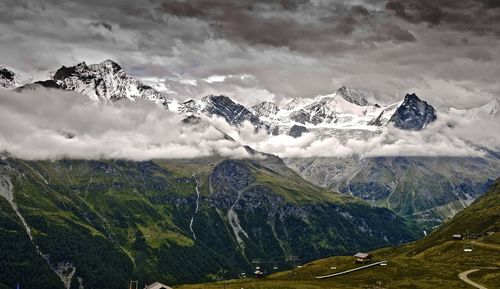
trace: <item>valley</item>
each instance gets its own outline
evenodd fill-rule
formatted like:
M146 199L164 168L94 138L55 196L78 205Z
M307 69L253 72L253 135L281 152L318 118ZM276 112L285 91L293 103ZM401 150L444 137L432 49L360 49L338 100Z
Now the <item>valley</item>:
M102 1L0 0L0 289L450 289L500 289L500 44L500 0L356 0L194 0Z
M475 283L486 288L497 288L500 284L500 210L500 183L498 179L491 189L470 206L459 213L449 221L444 223L427 237L417 241L397 247L380 249L372 252L374 262L385 260L386 266L376 266L347 274L324 279L317 279L316 277L362 266L353 262L354 256L333 257L319 260L304 264L292 271L274 273L263 279L231 280L226 282L226 288L350 288L443 288L443 283L448 288L472 288L470 284L463 281L465 275ZM222 282L209 284L193 285L187 285L179 287L183 289L206 288L221 288ZM453 234L468 234L481 235L461 240L453 240Z
M481 197L489 188L499 188L493 181L500 173L500 157L495 151L464 139L459 142L473 153L462 155L404 155L382 155L356 146L376 139L383 146L399 144L399 136L426 137L435 129L445 131L464 124L469 117L479 117L491 122L497 120L499 108L494 102L467 110L440 111L414 94L407 93L402 101L386 105L371 103L365 93L342 86L333 93L308 99L294 98L280 105L267 101L249 107L221 94L182 101L171 99L129 75L115 61L107 60L97 64L82 63L26 79L2 67L2 84L14 98L10 104L23 103L23 108L14 111L30 111L25 98L57 92L53 100L71 102L78 98L79 104L100 114L107 108L127 110L132 118L144 115L143 101L157 105L155 113L168 115L173 119L163 123L176 129L184 143L162 142L166 127L158 127L161 135L150 143L146 132L128 135L137 142L130 147L120 137L130 120L126 118L116 126L118 133L108 141L114 143L119 155L93 154L87 159L71 151L52 157L21 158L11 154L8 149L1 153L0 168L1 193L0 204L1 256L0 289L11 288L21 282L25 288L103 288L123 288L131 279L143 284L159 281L184 288L218 288L217 280L227 279L228 288L424 288L435 288L445 280L458 288L463 285L456 272L469 272L463 275L487 284L497 277L496 271L488 269L495 264L498 233L472 242L448 240L451 233L435 242L449 224L476 206L467 207L491 196ZM215 148L204 149L201 156L186 158L155 157L154 152L178 146L188 150L194 141L188 138L194 132L215 142ZM92 139L92 131L105 131L105 126L90 122L97 127L82 130L81 123L67 129L50 128L54 138L82 148ZM376 262L386 264L320 280L315 277L357 268L350 257L341 256L372 250ZM132 159L122 153L130 149L136 153L138 144L150 153L146 158ZM267 276L261 280L251 280L256 264L261 264ZM459 249L472 244L476 249L462 261ZM349 153L330 154L337 147ZM299 151L317 150L313 155ZM423 279L410 280L415 273ZM303 142L310 147L293 147ZM108 115L101 115L101 119L108 121ZM67 123L68 119L51 123Z
M19 238L22 242L2 241L2 266L5 270L0 277L2 286L10 287L18 281L29 287L36 283L39 288L72 288L80 284L91 287L104 283L116 284L114 288L121 288L132 277L144 283L160 280L171 284L216 280L223 268L228 276L236 276L242 272L251 272L251 262L256 259L280 260L284 267L287 255L299 255L310 260L325 256L342 254L362 249L401 244L415 239L418 235L410 224L387 209L371 207L359 199L337 194L308 183L287 167L279 158L269 156L260 160L234 160L215 158L192 160L162 160L142 162L118 161L83 161L71 160L30 162L7 158L1 159L1 175L12 183L14 207L5 198L1 199L3 231L10 228L2 238ZM40 259L37 270L44 270L44 282L34 279L27 260ZM14 211L17 207L33 237L31 243L21 221ZM9 244L19 246L15 251L8 248ZM18 249L27 253L26 258L19 254ZM67 281L65 286L58 279Z

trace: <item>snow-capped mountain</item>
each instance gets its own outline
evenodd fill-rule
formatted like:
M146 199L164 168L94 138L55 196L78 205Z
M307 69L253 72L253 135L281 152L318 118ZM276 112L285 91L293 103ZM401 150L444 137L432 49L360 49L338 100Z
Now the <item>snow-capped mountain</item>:
M210 116L218 116L224 118L229 124L238 126L245 121L248 121L259 128L267 128L266 123L262 122L258 116L254 114L251 110L227 97L222 95L218 96L210 95L198 100L191 99L179 105L178 112L182 114L189 115L206 114Z
M487 112L488 115L493 116L495 117L500 116L500 100L497 98L495 98L491 100L491 101L481 107Z
M500 117L500 98L493 98L488 102L480 106L468 109L455 109L453 108L451 109L452 113L464 115L462 116L467 117L479 117L483 118Z
M383 126L387 124L388 124L391 118L402 103L402 101L387 106L381 110L380 114L369 122L368 125L379 126Z
M381 106L369 102L365 93L342 86L332 94L318 96L314 98L295 98L280 106L272 102L266 101L251 107L239 103L226 96L211 96L180 102L176 100L169 100L160 92L125 73L115 61L107 60L100 63L88 65L84 62L70 67L63 66L53 73L41 71L31 74L21 73L20 75L7 69L0 70L0 84L4 87L22 89L35 89L41 86L79 92L97 101L111 102L123 99L134 101L139 98L150 100L184 116L214 115L224 118L230 125L239 126L246 120L259 129L265 129L271 134L287 134L298 137L305 133L313 133L322 138L334 136L343 139L364 139L379 133L381 128L392 122L397 128L414 130L424 128L427 124L436 119L434 108L414 95L407 95L404 101L387 106ZM494 111L496 105L492 104L490 110ZM26 80L35 80L27 85Z
M269 101L263 102L249 108L232 100L225 96L208 96L198 100L192 99L184 102L178 106L177 111L185 116L205 114L211 116L216 115L222 117L230 124L238 126L244 121L249 121L258 128L266 128L271 134L287 134L299 138L303 133L312 132L322 138L334 136L343 139L355 138L360 139L367 138L376 134L391 121L395 123L396 127L403 129L421 129L428 123L436 119L434 108L414 95L408 95L404 101L381 107L379 105L368 102L364 94L358 91L343 86L332 94L322 95L312 99L296 98L281 106Z
M342 86L337 90L337 94L349 102L360 106L365 106L372 105L371 103L366 100L366 96L361 92L356 90L350 89L344 86Z
M21 87L26 85L44 81L51 79L51 72L48 70L38 69L34 71L27 72L8 66L0 65L0 87L11 89Z
M168 108L168 101L166 97L156 90L124 72L120 65L111 60L107 60L100 63L88 65L84 62L78 64L70 67L63 66L54 72L46 70L37 70L29 73L8 67L0 66L0 86L20 91L26 89L35 89L42 87L68 90L77 92L86 95L92 99L98 101L115 101L123 99L127 99L133 101L140 98L149 100Z
M56 71L53 76L53 80L64 89L80 92L96 100L107 101L114 101L124 99L134 100L138 98L143 98L168 107L167 100L162 94L125 73L115 61L107 60L97 64L88 65L84 62L72 67L66 67L64 66Z
M478 122L488 125L494 132L495 128L491 127L494 124L500 123L500 98L493 98L488 102L482 105L475 107L467 109L462 109L450 108L447 113L451 119L447 123L449 127L465 127L469 126L476 127Z
M254 113L276 131L280 133L286 133L294 136L298 136L306 132L312 132L322 137L336 136L344 139L351 138L366 138L375 134L392 119L394 123L398 120L404 120L409 123L416 122L412 126L408 124L407 126L399 125L399 121L396 126L402 129L420 129L425 126L420 122L429 123L435 119L434 108L416 97L411 97L402 102L398 102L387 106L381 106L370 103L364 93L343 86L335 92L327 95L321 95L313 99L295 98L281 107L271 102L264 102L252 107ZM397 111L400 117L394 117ZM418 108L423 108L422 112Z
M428 124L436 119L435 109L430 105L426 102L421 100L414 94L407 94L403 102L392 116L390 120L396 127L407 130L419 130L424 128Z
M376 112L381 109L377 106L371 105L359 92L349 89L343 86L332 94L326 95L321 95L313 99L306 101L300 101L294 99L279 109L279 113L273 116L268 117L270 121L282 119L289 119L304 125L321 125L345 123L355 119L359 123L362 118L366 118L366 122L376 116Z

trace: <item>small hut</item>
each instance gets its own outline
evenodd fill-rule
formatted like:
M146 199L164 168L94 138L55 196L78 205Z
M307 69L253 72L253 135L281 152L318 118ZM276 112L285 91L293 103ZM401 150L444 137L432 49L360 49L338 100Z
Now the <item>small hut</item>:
M166 285L162 284L158 282L155 282L150 285L146 286L145 289L172 289L172 288Z
M454 240L462 240L463 238L464 237L460 234L454 234L453 237Z
M370 262L372 258L372 255L368 253L364 253L359 252L353 256L356 257L356 261L357 263L361 263Z

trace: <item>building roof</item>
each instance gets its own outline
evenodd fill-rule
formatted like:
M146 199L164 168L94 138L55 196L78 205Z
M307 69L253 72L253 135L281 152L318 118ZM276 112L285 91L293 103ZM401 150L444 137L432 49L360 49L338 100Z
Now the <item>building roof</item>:
M145 287L145 289L172 289L172 288L168 286L158 282L155 282Z
M365 258L371 257L371 254L367 253L363 253L359 252L353 256L355 256L355 257L364 259Z

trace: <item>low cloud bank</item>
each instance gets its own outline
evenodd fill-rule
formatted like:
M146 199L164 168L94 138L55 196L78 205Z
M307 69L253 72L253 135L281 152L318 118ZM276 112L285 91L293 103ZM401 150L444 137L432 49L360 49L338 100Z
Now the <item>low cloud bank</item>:
M88 97L79 94L52 90L39 90L20 93L4 90L0 90L0 151L19 158L30 159L79 158L85 159L116 158L139 160L158 158L194 158L218 154L224 156L247 157L245 149L232 141L224 139L222 133L212 126L201 129L192 126L180 125L181 118L148 101L139 101L135 103L126 101L109 104L92 102Z
M438 115L438 119L420 132L404 131L388 126L379 134L366 140L353 139L342 141L333 137L322 139L312 133L307 133L298 139L285 135L271 136L263 131L256 132L253 126L247 122L237 130L219 118L205 118L204 125L182 125L182 117L148 101L129 102L125 101L111 104L97 103L82 95L63 91L41 89L20 93L0 89L0 153L6 154L25 159L48 159L67 158L90 159L120 159L143 160L159 158L194 158L216 155L244 158L249 156L243 146L248 145L261 152L276 154L282 157L353 157L406 156L484 156L485 148L500 152L500 123L497 116L453 110ZM232 137L235 141L225 138L224 133Z
M248 124L236 134L231 136L240 142L245 143L260 151L276 154L282 157L353 157L414 156L422 156L435 157L440 156L463 157L482 157L490 150L496 152L500 151L500 135L496 132L500 131L500 122L498 117L478 112L471 112L453 110L437 114L439 118L421 131L406 131L398 129L390 125L383 128L380 134L365 140L356 139L340 140L334 137L319 138L312 132L304 134L298 139L287 135L268 136L264 133L255 134L252 127Z

